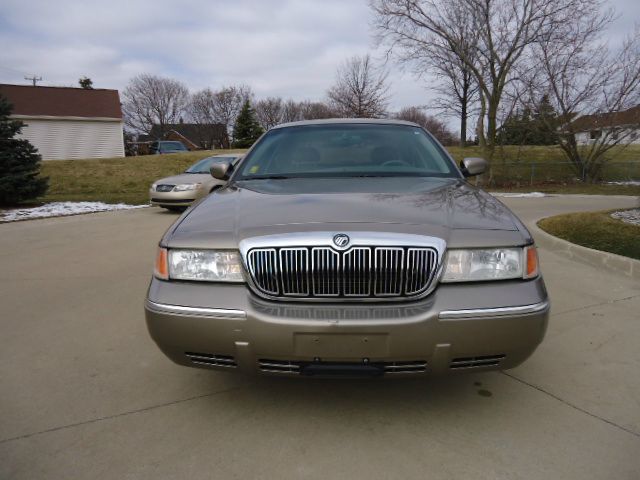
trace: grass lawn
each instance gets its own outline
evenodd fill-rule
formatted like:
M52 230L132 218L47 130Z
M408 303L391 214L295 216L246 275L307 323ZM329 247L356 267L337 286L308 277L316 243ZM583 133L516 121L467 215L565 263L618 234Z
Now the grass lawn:
M508 145L506 146L498 146L495 151L495 156L494 161L497 166L502 162L515 163L523 162L524 163L543 163L566 162L567 160L559 146L524 146ZM612 149L606 156L615 161L625 162L628 161L640 161L640 145L631 145L625 148ZM465 157L483 157L482 149L477 146L460 147L456 146L446 147L449 153L458 161Z
M538 226L547 232L553 235L579 245L599 250L613 253L633 258L640 260L640 226L633 225L610 217L611 210L601 212L589 212L560 215L544 219L538 222Z
M185 153L118 158L59 161L46 161L42 163L42 175L50 177L50 190L40 201L100 201L111 203L143 204L148 202L148 189L151 183L160 178L180 173L199 159L215 154L237 152L243 150L217 150L213 151L197 151ZM558 173L552 163L564 161L559 148L535 146L524 147L508 146L499 148L492 168L497 172L497 177L504 177L510 180L501 184L509 187L487 187L493 191L540 191L550 193L578 193L640 195L640 186L590 185L573 184L562 181L569 175L565 166L564 173ZM449 151L457 161L465 157L481 156L481 149L477 147L450 147ZM616 161L640 160L640 146L627 148ZM536 181L531 185L529 169L532 162L536 164ZM519 167L512 167L508 170L500 171L503 162L518 163ZM638 167L640 179L640 162Z

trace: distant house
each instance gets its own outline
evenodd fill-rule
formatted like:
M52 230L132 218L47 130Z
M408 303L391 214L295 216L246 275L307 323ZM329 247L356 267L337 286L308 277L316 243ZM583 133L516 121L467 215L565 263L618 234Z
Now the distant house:
M640 144L640 105L620 112L586 115L578 118L572 123L572 127L576 134L576 140L579 145L587 145L594 142L606 131L611 131L614 138L620 135L627 137L626 143Z
M170 140L181 141L189 150L193 150L221 148L229 148L229 140L225 125L221 124L207 124L179 123L177 124L168 124L164 126L165 135L161 135L161 130L160 125L154 125L148 135L142 135L137 138L139 142L162 140Z
M0 84L0 94L6 97L13 106L12 118L21 120L25 123L20 136L29 140L38 150L44 160L117 157L124 157L124 151L122 114L118 90L12 85Z

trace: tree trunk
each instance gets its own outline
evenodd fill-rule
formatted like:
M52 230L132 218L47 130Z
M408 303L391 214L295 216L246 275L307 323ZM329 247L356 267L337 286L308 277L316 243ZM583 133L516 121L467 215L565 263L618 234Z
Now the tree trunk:
M463 92L461 100L461 106L460 129L460 147L464 148L466 145L467 117L468 117L467 109L468 99L468 94L469 86L466 78L463 87Z

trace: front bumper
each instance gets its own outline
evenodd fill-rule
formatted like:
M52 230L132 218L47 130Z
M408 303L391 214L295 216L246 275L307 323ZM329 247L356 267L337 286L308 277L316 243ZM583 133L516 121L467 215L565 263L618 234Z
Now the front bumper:
M172 191L168 192L158 192L153 190L149 190L150 204L160 206L179 207L183 206L187 207L191 205L194 201L203 196L202 192L199 190L192 190L176 192Z
M295 303L267 301L257 297L244 285L161 281L154 278L151 283L145 307L147 325L152 338L170 359L181 365L268 374L324 373L333 371L387 373L440 374L451 372L514 368L529 357L545 336L549 312L549 303L542 278L526 281L465 284L442 284L428 297L419 301L403 303Z

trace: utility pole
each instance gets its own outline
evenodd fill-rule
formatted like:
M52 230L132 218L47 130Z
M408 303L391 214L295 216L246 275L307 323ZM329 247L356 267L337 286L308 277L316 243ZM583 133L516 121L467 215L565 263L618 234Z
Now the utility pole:
M33 85L35 87L38 81L42 81L42 77L37 77L34 75L30 77L26 76L24 78L25 80L29 80L32 81Z

